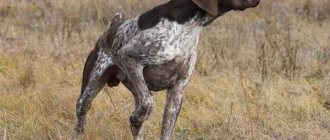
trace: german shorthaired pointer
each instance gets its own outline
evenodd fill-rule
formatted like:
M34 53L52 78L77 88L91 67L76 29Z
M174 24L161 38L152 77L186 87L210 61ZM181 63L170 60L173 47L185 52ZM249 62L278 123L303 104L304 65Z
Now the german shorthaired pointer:
M256 7L259 3L259 0L171 0L154 8L133 19L123 21L119 15L115 16L111 24L106 32L102 34L95 47L88 57L84 68L81 94L78 100L76 108L78 121L75 130L75 138L80 139L84 130L85 118L93 100L106 83L111 87L117 86L120 82L131 91L135 98L135 110L130 117L132 134L135 139L143 139L142 124L150 115L153 105L153 95L151 91L167 90L166 101L162 124L161 139L166 140L170 139L179 113L181 108L184 91L192 73L196 62L196 48L202 28L212 23L215 19L232 10L237 11L242 11L248 8Z

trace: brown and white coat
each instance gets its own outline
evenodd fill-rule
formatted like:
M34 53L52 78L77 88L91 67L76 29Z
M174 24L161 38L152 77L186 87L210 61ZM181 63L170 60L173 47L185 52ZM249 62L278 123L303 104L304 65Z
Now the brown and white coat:
M167 140L171 138L174 126L181 108L184 91L187 85L194 68L197 56L196 49L200 35L203 28L222 15L232 10L243 10L247 8L255 7L259 4L259 0L171 0L150 10L135 18L124 21L119 13L115 16L107 31L102 34L95 47L88 57L84 69L81 93L77 103L77 125L75 131L75 138L81 138L84 128L86 115L92 101L103 87L106 83L111 87L117 86L120 82L126 86L132 93L135 98L135 109L130 118L132 132L134 139L143 139L142 124L147 119L151 112L154 103L152 91L167 90L166 101L162 124L161 139Z

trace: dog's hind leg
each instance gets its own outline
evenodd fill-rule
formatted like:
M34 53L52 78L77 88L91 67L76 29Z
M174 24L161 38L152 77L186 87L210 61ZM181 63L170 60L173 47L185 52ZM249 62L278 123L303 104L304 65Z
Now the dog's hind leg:
M111 76L111 70L108 69L110 69L114 66L112 61L110 57L101 50L100 50L96 48L90 54L85 64L84 68L82 86L81 90L81 94L77 102L76 107L77 123L76 125L74 139L81 139L84 130L85 120L86 115L91 105L92 101L108 81Z

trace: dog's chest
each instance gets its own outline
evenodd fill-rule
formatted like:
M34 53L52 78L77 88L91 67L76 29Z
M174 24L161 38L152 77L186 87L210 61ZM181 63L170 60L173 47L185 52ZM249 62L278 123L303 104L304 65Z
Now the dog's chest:
M195 54L197 43L198 45L199 35L201 28L197 27L192 24L181 25L175 22L171 22L166 20L162 20L159 24L150 30L146 31L145 38L153 38L152 40L148 40L145 44L145 46L149 46L152 55L148 54L153 59L146 59L148 64L152 64L151 66L147 66L144 70L144 76L149 88L156 91L165 89L176 83L177 79L183 78L190 74L189 71L192 71L194 65L190 65L191 63L195 63L195 60L190 60L191 56Z
M152 54L148 56L154 56L154 60L158 60L153 63L159 64L175 59L184 59L188 57L193 52L194 52L198 42L201 29L200 27L197 27L189 23L183 24L179 24L176 22L169 21L164 18L160 23L153 28L145 31L146 32L142 34L142 38L146 39L143 46L146 46L146 51Z

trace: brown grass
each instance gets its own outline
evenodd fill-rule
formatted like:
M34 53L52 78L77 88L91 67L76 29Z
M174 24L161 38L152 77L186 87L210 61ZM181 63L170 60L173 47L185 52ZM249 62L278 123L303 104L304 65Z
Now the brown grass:
M199 56L197 68L185 96L185 101L174 134L174 139L304 139L324 140L330 138L330 31L330 2L326 0L286 0L268 1L264 0L258 8L241 12L232 12L222 17L205 30L199 45ZM68 0L46 0L42 1L30 0L1 0L0 6L0 137L7 135L7 139L70 139L75 123L75 103L79 94L83 64L88 54L101 32L105 30L107 22L115 12L122 12L128 17L135 16L161 2L154 0ZM133 98L124 86L114 88L105 88L96 98L88 115L86 130L86 139L131 139L128 119L133 107ZM152 115L145 125L146 139L158 139L164 102L164 92L156 93L156 105Z

